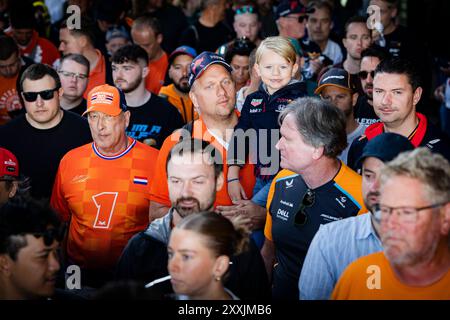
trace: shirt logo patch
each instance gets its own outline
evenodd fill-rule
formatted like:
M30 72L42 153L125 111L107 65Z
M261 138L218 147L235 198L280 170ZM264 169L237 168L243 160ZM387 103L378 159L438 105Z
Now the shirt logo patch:
M256 107L257 106L261 104L263 100L264 99L252 99L251 104L251 105Z
M141 177L135 176L133 180L134 184L136 184L147 185L148 183L148 179L144 177Z
M429 149L433 149L434 146L433 145L440 142L440 139L436 139L429 141L426 145Z
M289 218L289 212L287 210L279 209L278 208L276 215L277 218L283 220L283 221L287 221Z
M337 221L341 220L343 218L331 216L326 214L321 214L320 217L321 217L328 222Z
M293 187L293 185L294 179L292 179L288 181L285 181L286 187L286 189Z
M262 112L262 108L257 108L255 109L251 109L250 108L249 113L257 113Z
M345 204L344 204L347 200L348 199L344 196L340 196L340 198L335 198L335 200L339 203L341 207L346 208Z

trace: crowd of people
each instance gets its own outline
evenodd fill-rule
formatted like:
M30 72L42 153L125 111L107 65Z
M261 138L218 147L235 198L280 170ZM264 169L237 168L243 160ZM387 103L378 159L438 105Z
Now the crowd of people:
M400 23L399 0L372 0L346 6L334 0L214 0L184 1L144 0L91 0L43 1L0 1L0 299L82 299L267 300L450 299L450 60L432 59L430 48ZM367 6L378 12L377 21L367 14Z

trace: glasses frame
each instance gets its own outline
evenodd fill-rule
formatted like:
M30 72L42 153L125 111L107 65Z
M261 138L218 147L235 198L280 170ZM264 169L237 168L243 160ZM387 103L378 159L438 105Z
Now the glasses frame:
M369 72L365 71L362 71L358 72L358 77L362 80L366 80L369 74L370 74L372 79L374 79L375 74L375 70L373 70Z
M89 76L85 74L71 72L63 70L59 70L58 73L63 75L64 77L68 77L72 78L74 77L78 80L84 80L88 79Z
M388 209L388 213L389 217L391 217L393 212L396 211L403 209L404 210L410 210L412 214L409 214L415 218L410 220L412 221L407 221L405 220L404 222L410 223L414 222L412 220L417 221L418 212L429 209L433 209L441 207L447 204L449 202L443 202L421 207L411 207L407 206L393 207L386 206L378 204L375 205L374 208L373 216L377 222L381 222L383 219L382 214L383 216L382 212L381 207ZM398 214L400 218L406 214Z
M308 188L305 193L302 200L300 207L296 214L294 218L294 224L297 226L301 226L305 225L308 220L308 216L305 211L305 209L313 206L315 202L315 194L313 190L309 188Z
M56 88L45 90L44 90L37 92L22 92L22 96L25 101L30 102L35 102L39 96L44 100L48 101L54 98L54 92L59 90L59 87L54 87Z

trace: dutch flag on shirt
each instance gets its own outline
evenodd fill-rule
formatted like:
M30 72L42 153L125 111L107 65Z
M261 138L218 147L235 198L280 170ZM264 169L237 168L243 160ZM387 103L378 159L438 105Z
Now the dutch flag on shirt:
M147 185L148 183L148 179L145 177L141 177L135 176L133 180L134 184L138 184Z

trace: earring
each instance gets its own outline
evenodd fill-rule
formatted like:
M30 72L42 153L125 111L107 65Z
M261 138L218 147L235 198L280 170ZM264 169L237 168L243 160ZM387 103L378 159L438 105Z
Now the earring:
M220 281L221 279L221 277L220 276L216 276L215 279L216 281Z

